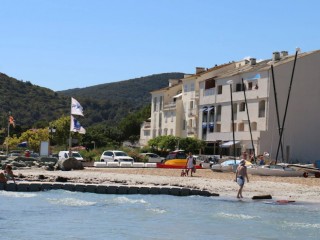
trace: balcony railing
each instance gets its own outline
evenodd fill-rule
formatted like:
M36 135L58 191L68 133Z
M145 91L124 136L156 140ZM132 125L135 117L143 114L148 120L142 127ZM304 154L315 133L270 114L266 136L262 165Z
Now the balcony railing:
M176 107L176 103L175 102L171 102L166 104L165 104L163 108L163 110L169 110L177 108Z

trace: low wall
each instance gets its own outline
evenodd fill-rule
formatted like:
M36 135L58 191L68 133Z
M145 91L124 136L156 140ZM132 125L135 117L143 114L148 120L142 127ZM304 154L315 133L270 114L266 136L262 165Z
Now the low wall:
M69 191L84 192L96 193L105 194L162 194L178 196L188 196L192 195L209 196L219 196L219 194L212 193L208 192L210 191L185 188L165 186L166 187L156 186L148 187L144 186L140 187L136 186L118 185L111 185L89 184L72 183L42 182L19 182L15 183L0 183L0 190L19 192L32 192L54 190L61 189Z

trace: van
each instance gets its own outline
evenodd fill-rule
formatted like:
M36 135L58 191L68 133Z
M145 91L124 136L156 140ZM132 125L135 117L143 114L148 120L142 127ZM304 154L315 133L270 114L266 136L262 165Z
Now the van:
M69 155L69 151L60 151L58 155L59 160L64 160L70 158ZM76 151L72 151L72 155L71 157L76 159L80 161L84 161L84 160L80 153Z

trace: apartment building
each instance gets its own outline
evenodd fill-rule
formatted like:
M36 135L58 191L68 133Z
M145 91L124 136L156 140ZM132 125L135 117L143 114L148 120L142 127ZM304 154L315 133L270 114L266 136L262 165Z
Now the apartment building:
M271 59L258 61L254 58L226 64L209 69L197 68L196 73L179 80L167 88L152 92L152 113L150 125L151 129L150 138L162 135L171 135L183 137L193 137L201 139L212 145L214 154L233 155L233 134L235 137L236 149L238 157L243 151L250 153L254 148L256 155L268 151L272 159L276 158L279 139L279 128L277 119L275 95L278 103L280 128L283 124L285 111L287 109L286 119L283 132L281 152L279 150L278 158L286 162L313 162L320 159L320 155L316 145L317 139L320 132L317 127L320 120L319 104L320 100L320 50L307 53L299 53L293 77L290 99L286 108L289 87L295 56L283 51L270 54ZM274 91L271 66L273 66L275 79L276 95ZM244 88L247 96L245 102Z

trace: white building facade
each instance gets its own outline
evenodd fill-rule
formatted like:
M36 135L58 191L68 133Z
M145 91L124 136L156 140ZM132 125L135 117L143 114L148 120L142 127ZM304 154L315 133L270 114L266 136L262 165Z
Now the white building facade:
M282 127L286 107L289 84L291 79L294 60L294 56L285 51L273 53L272 59L258 62L253 58L246 60L234 62L209 69L197 68L196 74L188 76L167 88L152 92L152 110L150 126L150 139L160 135L170 135L182 137L195 137L213 145L213 154L233 155L233 134L235 138L237 157L243 152L251 153L254 149L256 154L269 153L272 159L276 158L279 139L279 127L277 121L275 98L271 69L273 65L276 84L280 121ZM292 162L313 162L320 159L320 154L316 144L320 131L317 127L320 121L320 113L319 109L320 97L320 50L308 53L299 53L296 64L282 140L282 148L278 155L279 161ZM233 121L231 111L231 95L232 93ZM246 101L243 89L245 89Z

